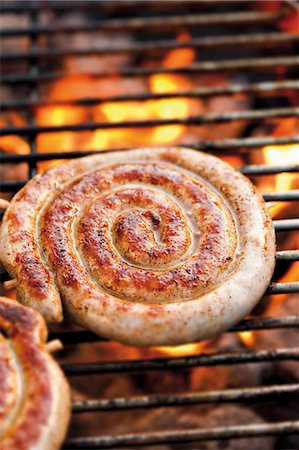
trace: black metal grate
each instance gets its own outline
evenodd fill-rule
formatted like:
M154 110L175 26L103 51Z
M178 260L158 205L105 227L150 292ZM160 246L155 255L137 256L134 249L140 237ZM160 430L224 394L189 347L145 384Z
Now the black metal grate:
M219 96L252 95L267 94L275 97L287 91L299 92L299 82L295 72L299 65L298 48L299 34L280 32L275 25L277 21L295 13L296 4L286 1L279 11L251 11L249 2L208 0L177 2L161 2L160 9L153 9L153 2L143 2L143 12L136 13L138 2L125 0L121 2L89 1L66 2L40 1L23 2L13 1L2 3L2 14L27 14L30 23L25 29L13 26L1 30L0 35L3 39L18 37L29 38L30 44L26 51L3 51L0 57L2 63L27 62L29 71L2 74L3 86L22 86L26 91L24 97L1 101L2 112L21 111L28 113L29 119L27 125L2 127L2 136L22 136L30 145L30 155L1 154L2 164L27 162L30 178L35 175L37 162L80 157L94 152L80 149L70 152L38 153L37 138L40 133L128 128L150 128L163 125L178 124L188 126L228 123L238 121L254 123L280 118L299 117L299 108L288 106L281 107L273 101L270 108L209 115L203 114L182 119L138 120L133 122L101 123L90 122L77 125L49 126L38 126L35 119L35 108L42 106L59 106L70 105L88 107L110 101L117 102L135 101L140 102L173 98L207 98ZM59 70L44 69L65 56L80 57L88 55L132 54L137 55L187 47L217 53L213 58L205 58L185 67L178 68L129 66L116 71L118 75L137 78L155 74L185 74L189 75L227 73L233 76L248 73L261 75L257 82L253 75L248 83L233 82L223 87L200 87L176 93L151 93L89 98L67 101L49 100L39 95L41 86L70 74ZM150 445L294 433L299 431L299 421L293 420L275 423L239 425L227 427L106 436L74 438L67 441L64 448L82 449L143 446ZM202 354L179 358L142 359L129 361L66 364L62 367L68 376L161 370L175 370L184 368L299 359L299 347L273 350ZM111 411L168 406L259 400L270 398L279 399L299 393L299 383L217 391L166 395L77 401L73 403L73 412ZM124 30L133 34L137 39L127 44L97 48L67 49L40 48L40 37L61 33L93 32L98 30L113 34ZM265 145L299 144L299 135L282 136L244 137L211 141L201 141L187 146L218 154L257 151ZM230 332L295 328L299 326L299 316L248 318L231 329ZM299 164L273 166L267 165L245 165L239 169L249 177L299 172ZM86 331L51 333L52 338L60 338L65 344L88 343L104 340ZM205 31L201 37L194 37L187 43L181 43L174 39L156 37L155 33L189 28L191 31L200 26ZM265 294L299 293L299 282L282 283L273 282ZM63 14L71 10L84 11L89 19L84 25L63 24ZM266 201L299 201L299 190L263 194ZM299 230L299 219L274 220L276 232ZM260 51L258 56L249 53L244 57L221 58L218 53L223 49L242 52L247 47ZM277 262L299 261L299 250L283 250L276 253ZM40 22L40 14L45 10L62 15L62 20L51 25ZM2 192L14 192L23 186L27 180L17 181L2 181ZM115 75L115 71L107 69L101 72L83 72L93 78ZM104 16L111 13L113 18L91 20L93 13ZM274 46L288 49L286 53L273 51ZM138 39L138 33L146 32L151 37ZM277 68L281 69L282 76L272 75ZM250 32L250 27L257 27L260 31ZM209 28L217 30L210 35Z

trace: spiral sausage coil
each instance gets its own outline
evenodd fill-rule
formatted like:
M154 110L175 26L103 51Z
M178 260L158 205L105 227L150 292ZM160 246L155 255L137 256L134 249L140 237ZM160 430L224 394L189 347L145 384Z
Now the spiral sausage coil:
M136 345L171 345L202 339L215 335L238 321L251 310L266 289L274 269L275 241L273 226L263 200L248 180L221 160L194 150L178 148L162 149L142 149L91 156L66 163L32 179L15 197L4 218L1 233L6 242L1 257L10 274L18 279L17 293L20 301L40 311L49 322L61 321L63 306L79 324L103 336Z
M45 347L45 342L47 335L47 330L43 319L37 312L20 305L16 302L0 296L0 435L0 450L55 450L59 448L64 438L70 415L70 396L68 386L63 374Z

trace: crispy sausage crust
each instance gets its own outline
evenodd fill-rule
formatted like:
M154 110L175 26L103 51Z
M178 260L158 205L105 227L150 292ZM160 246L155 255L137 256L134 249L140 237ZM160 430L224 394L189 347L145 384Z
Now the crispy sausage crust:
M40 311L49 322L61 321L63 305L79 324L101 335L135 345L167 345L184 343L213 336L228 328L249 313L265 291L273 273L275 257L275 236L272 222L262 198L247 179L224 162L214 157L187 149L141 149L87 157L64 164L34 178L17 194L5 215L1 230L4 245L1 254L2 261L12 276L18 279L18 299Z
M60 448L66 432L70 415L70 397L68 385L63 374L56 363L44 347L47 336L47 330L43 319L38 313L4 297L0 297L0 435L0 450L54 450Z

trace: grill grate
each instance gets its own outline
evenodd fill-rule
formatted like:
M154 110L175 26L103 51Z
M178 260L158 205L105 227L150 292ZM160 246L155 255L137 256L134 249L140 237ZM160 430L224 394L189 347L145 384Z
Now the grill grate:
M61 32L74 33L81 31L87 32L96 31L100 29L105 31L132 30L136 30L155 27L160 27L164 29L170 27L192 26L197 25L208 27L212 25L220 25L224 23L227 25L234 25L238 26L246 24L276 20L280 19L287 15L287 11L285 12L274 13L269 12L259 13L253 12L221 14L210 14L206 15L200 14L177 16L149 17L145 19L140 18L128 19L107 20L83 25L65 25L52 27L47 25L37 26L33 25L27 28L13 28L1 30L0 37L22 36L31 35L49 34ZM3 7L1 12L7 12L7 8Z
M207 114L203 115L191 116L181 119L166 119L139 121L127 121L108 123L82 123L78 125L41 126L35 125L19 127L6 127L2 132L2 136L13 135L24 135L33 136L40 133L49 133L67 131L71 131L75 132L82 131L94 131L99 129L142 128L171 125L198 125L218 123L225 123L233 121L253 120L258 121L262 119L280 118L299 117L299 108L277 108L277 109L253 111L247 111L226 113L221 115Z
M94 72L83 71L78 74L85 75L96 78L101 78L109 76L118 75L125 77L139 77L157 74L189 74L214 73L226 71L230 72L247 71L254 71L263 70L271 73L275 67L285 67L298 68L299 60L299 56L286 56L284 57L275 57L253 58L221 61L211 60L203 62L199 62L185 67L177 68L173 68L159 67L154 69L150 68L130 67L122 68L116 72L112 70L102 71L98 73ZM64 77L67 75L77 75L77 72L46 72L34 74L17 74L3 75L2 80L2 84L14 84L23 83L28 84L35 82L53 81ZM79 53L75 56L84 56Z
M299 108L287 106L281 107L273 102L268 109L254 109L218 114L203 114L181 119L142 120L112 123L98 122L82 123L78 125L40 126L35 121L35 109L42 106L70 106L91 107L106 102L146 101L181 98L202 99L220 96L253 95L282 95L288 91L299 92L299 83L296 72L299 60L295 50L299 40L299 34L278 32L274 24L294 13L294 4L287 0L279 11L250 11L249 2L208 0L177 2L161 2L160 9L154 10L152 2L143 2L144 11L134 15L138 2L125 0L121 2L108 1L46 2L2 2L2 14L28 14L29 22L26 28L11 26L0 31L1 39L26 37L30 42L27 50L15 52L3 51L0 57L2 63L28 63L29 70L21 72L3 73L2 84L9 87L23 86L23 97L1 101L2 112L21 111L29 116L28 124L23 126L7 126L2 129L2 136L22 136L29 142L30 155L1 154L2 164L27 163L29 168L29 179L35 175L37 162L81 157L96 152L79 149L68 152L38 152L37 139L40 134L67 131L77 132L105 129L150 128L156 126L177 124L187 126L228 123L237 121L264 122L270 119L299 117ZM204 87L173 93L136 93L128 95L86 98L68 101L50 100L39 95L44 84L64 78L72 72L47 69L65 57L75 57L120 54L129 54L136 58L155 52L159 54L182 48L193 48L202 52L213 51L213 57L203 58L185 67L142 67L138 64L122 68L116 72L108 68L100 72L76 71L75 75L88 75L92 80L117 75L136 78L159 74L174 74L189 75L229 73L237 81L222 87ZM69 377L119 373L136 373L157 370L173 371L196 367L270 362L299 359L299 348L279 348L268 350L201 354L184 357L111 361L107 362L64 364L63 369ZM219 390L204 392L138 396L107 399L93 399L72 402L73 412L116 411L167 406L175 407L207 403L213 404L245 401L282 400L299 393L299 384L278 385ZM299 421L292 420L265 424L250 424L215 428L89 437L67 439L64 449L91 449L141 446L272 435L291 434L299 431ZM40 47L41 38L50 37L57 33L90 33L99 30L112 34L119 31L126 31L137 37L136 41L113 46L91 47L77 49ZM205 140L183 145L218 154L236 154L269 145L299 144L299 135L284 136L242 137L231 139ZM299 327L299 317L290 315L285 317L260 317L246 319L231 329L230 333L258 330L289 329ZM275 166L249 164L240 168L241 172L251 177L299 172L299 165L289 164ZM100 342L104 339L82 330L51 333L51 338L59 338L67 345ZM172 39L157 38L152 31L164 34L183 29L195 30L200 27L205 33L185 43ZM299 282L272 282L265 295L299 293ZM264 193L264 201L299 201L299 190ZM89 18L96 14L100 16L78 25L64 23L63 15L73 10L86 13ZM276 232L299 230L299 219L274 220ZM283 250L276 253L277 262L299 261L299 250ZM40 23L40 14L45 10L62 16L62 20L52 25ZM21 188L28 180L19 181L2 181L2 192L13 192ZM243 57L221 58L216 51L238 51ZM239 83L244 73L250 75L248 83ZM273 76L274 69L280 69L280 77ZM242 49L254 51L243 56ZM150 34L150 39L144 39L143 32ZM100 152L113 152L117 149L107 149ZM102 18L112 12L113 18Z
M0 60L5 61L16 61L31 58L39 59L63 57L66 56L78 56L114 54L129 53L142 53L146 51L152 51L178 49L186 48L190 47L200 49L218 47L233 47L250 43L250 47L256 46L260 47L287 42L299 41L299 36L296 34L268 33L266 34L257 34L253 35L249 34L233 36L223 36L219 37L195 39L188 41L188 44L175 41L166 41L139 43L120 45L115 48L113 47L90 48L74 50L70 49L31 49L28 51L8 53L4 52L0 55ZM4 31L4 38L6 36Z
M227 95L244 94L254 94L260 92L266 92L283 91L289 89L299 90L299 81L295 80L288 81L267 83L257 83L249 85L233 85L224 87L208 88L198 88L192 91L187 91L171 93L156 94L152 93L130 95L126 95L101 98L94 98L70 100L53 100L49 99L35 100L25 99L19 100L3 101L1 104L2 110L5 111L10 109L14 110L39 107L42 106L63 106L67 105L82 106L92 106L106 102L120 102L137 101L154 100L176 98L198 98Z
M196 429L185 431L148 433L140 434L131 434L116 436L107 436L91 438L74 438L69 440L66 444L65 449L90 449L109 448L133 446L156 445L164 443L178 443L207 440L236 438L283 434L290 433L297 433L299 429L299 421L294 422L283 422L274 424L256 425L248 425L219 428L215 428L211 430Z

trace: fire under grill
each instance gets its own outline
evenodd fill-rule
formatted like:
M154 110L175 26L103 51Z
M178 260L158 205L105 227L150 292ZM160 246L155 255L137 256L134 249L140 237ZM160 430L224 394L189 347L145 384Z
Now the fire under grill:
M76 158L97 152L123 151L134 145L124 139L116 145L98 148L81 147L78 139L70 149L46 149L38 139L42 135L50 137L59 133L91 133L101 131L126 130L147 133L158 127L178 126L186 129L177 142L166 142L161 145L183 145L218 155L240 158L241 172L251 178L263 190L258 180L285 174L295 174L299 169L299 165L284 158L289 145L299 153L298 125L282 133L273 132L279 120L292 121L299 117L298 98L299 30L294 29L296 6L291 2L261 2L204 0L177 2L147 2L127 1L82 1L3 2L1 15L2 27L0 34L4 45L0 57L2 64L2 79L1 108L3 116L0 144L4 176L7 167L16 167L25 162L28 168L19 179L2 177L1 190L4 195L11 195L19 189L48 162ZM215 346L211 352L200 351L186 356L148 357L146 353L137 358L89 362L77 360L73 362L62 359L62 368L71 381L82 376L94 383L95 377L119 374L130 376L152 372L179 374L200 367L210 367L212 371L225 366L272 363L299 360L299 349L290 346L264 350L254 346L236 351L221 351ZM73 404L73 419L97 412L115 413L125 411L140 411L152 408L239 403L279 402L279 408L287 409L289 399L299 395L299 382L287 382L254 386L190 391L169 394L131 395L75 400ZM130 427L123 433L75 436L67 439L63 448L90 449L161 445L165 448L184 448L191 442L194 448L200 448L200 441L254 438L261 436L292 435L299 432L299 421L285 413L282 420L203 427L132 432ZM179 99L204 101L223 98L248 100L244 108L233 110L204 110L181 117L122 118L110 121L87 116L77 123L40 123L37 112L42 108L80 108L84 110L110 103L139 105L141 109L147 102ZM211 84L187 83L179 90L162 92L134 91L63 98L47 96L47 89L60 80L71 75L87 77L91 80L114 80L123 77L130 81L158 75L206 79L224 77L224 82ZM227 335L265 330L268 334L280 329L287 331L299 327L299 318L296 314L266 315L261 311L232 328ZM299 197L299 189L290 188L264 192L265 202L291 202L292 215L273 217L278 241L283 234L285 240L299 229L299 220L294 213ZM282 281L280 266L287 267L299 261L299 250L281 248L276 252L277 266L274 278L265 295L274 299L280 295L299 293L299 280ZM61 339L67 348L85 344L85 351L96 342L104 344L104 340L89 332L75 329L66 331L54 330L50 337ZM234 123L245 124L238 133L214 139L199 135L191 140L187 130L208 126L216 127ZM191 48L197 54L193 61L178 66L160 63L167 53ZM83 63L79 67L73 62L85 58L100 59L108 56L125 57L125 64L107 64L101 68ZM77 48L67 44L79 34L86 36L99 31L107 37L100 46L92 45L88 39ZM283 155L278 165L252 155L260 155L265 147L275 147ZM26 152L4 147L8 137L18 137L26 143ZM68 20L70 13L84 16L84 20L74 21ZM51 39L57 35L64 36L64 46ZM9 278L4 272L3 281ZM73 64L64 64L65 59Z

